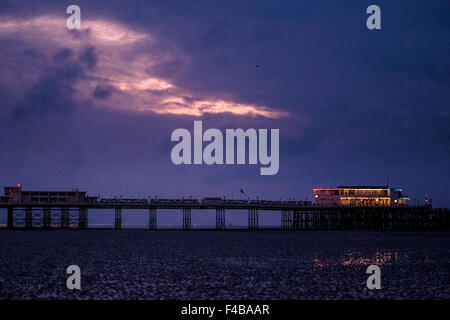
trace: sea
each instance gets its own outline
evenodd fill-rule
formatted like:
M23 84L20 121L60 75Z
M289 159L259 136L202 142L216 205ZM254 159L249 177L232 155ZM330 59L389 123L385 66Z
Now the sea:
M95 299L204 300L297 299L301 300L322 299L450 299L450 233L428 232L311 232L286 230L233 230L227 231L183 230L130 230L89 229L85 230L0 230L0 300L42 299ZM80 268L81 289L69 290L66 283L69 276L66 269L73 264ZM371 275L365 272L370 265L380 266L380 289L367 289L367 279Z

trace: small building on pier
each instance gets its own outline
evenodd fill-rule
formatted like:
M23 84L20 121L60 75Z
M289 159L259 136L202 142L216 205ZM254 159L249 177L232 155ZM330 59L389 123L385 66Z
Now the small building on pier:
M0 203L7 204L91 204L97 202L97 197L88 197L85 192L74 189L70 191L26 191L22 190L22 185L18 184L17 186L4 188L4 196L0 196Z
M407 206L409 198L403 195L401 189L397 188L390 188L387 186L340 186L336 188L314 188L315 206L324 207L349 206Z

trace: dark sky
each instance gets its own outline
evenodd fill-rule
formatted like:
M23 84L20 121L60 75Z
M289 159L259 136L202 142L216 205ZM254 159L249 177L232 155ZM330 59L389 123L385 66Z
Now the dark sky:
M0 186L22 183L25 190L82 188L91 195L136 197L237 196L241 187L247 197L313 199L312 188L342 185L385 185L389 176L390 185L402 188L404 192L423 201L425 193L432 197L434 206L450 206L449 132L450 64L450 1L430 1L313 1L147 1L22 1L2 0L0 6L0 90L1 102L0 131ZM203 120L203 128L280 128L280 170L276 176L259 176L259 165L175 166L170 159L172 131L179 128L193 129L193 120ZM70 3L81 6L81 31L67 30L65 10ZM366 7L375 3L381 7L382 30L366 29Z

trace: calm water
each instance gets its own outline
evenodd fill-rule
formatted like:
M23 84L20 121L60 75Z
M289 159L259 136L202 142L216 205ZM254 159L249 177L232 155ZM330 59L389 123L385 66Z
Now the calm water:
M87 230L17 231L1 230L0 235L0 299L386 299L450 299L450 233L367 233L345 232L246 231L219 232L209 231L159 231L155 232L141 231ZM72 291L66 288L66 267L72 264L80 266L82 273L82 291ZM381 265L382 290L368 290L365 285L368 275L364 272L369 264Z

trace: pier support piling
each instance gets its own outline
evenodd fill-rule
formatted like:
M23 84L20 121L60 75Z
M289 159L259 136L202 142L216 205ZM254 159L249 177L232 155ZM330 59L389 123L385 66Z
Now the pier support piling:
M293 227L293 213L291 210L287 209L282 209L281 212L281 228L284 230L292 229Z
M31 229L33 224L32 213L32 208L30 207L26 207L25 210L25 228L27 229Z
M14 227L14 209L12 207L8 207L7 210L7 229L13 229Z
M67 208L61 208L61 219L60 224L61 222L61 228L64 229L68 228L69 226L69 209Z
M43 211L43 228L46 229L50 229L51 227L51 209L49 208L44 208Z
M225 209L221 208L216 208L216 230L224 230L225 228Z
M155 208L150 208L149 211L149 230L156 230L157 228L157 209Z
M115 229L121 229L122 227L122 208L118 207L119 208L115 208Z
M258 209L256 208L249 208L248 215L248 229L253 230L255 230L259 228Z
M191 228L191 209L189 208L183 208L183 230L190 230Z
M295 230L300 230L302 225L302 212L298 210L294 210L292 220L292 226L291 228ZM283 225L282 223L282 227L283 229Z
M86 208L79 208L78 211L78 228L81 229L87 229L88 221L88 209Z

